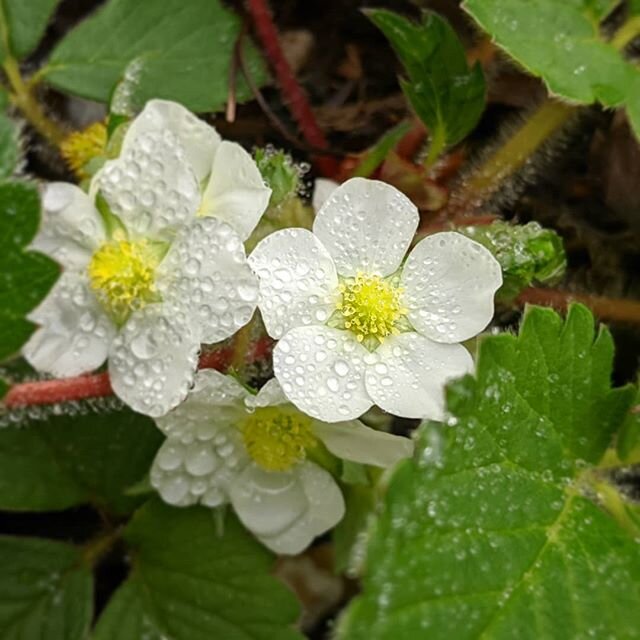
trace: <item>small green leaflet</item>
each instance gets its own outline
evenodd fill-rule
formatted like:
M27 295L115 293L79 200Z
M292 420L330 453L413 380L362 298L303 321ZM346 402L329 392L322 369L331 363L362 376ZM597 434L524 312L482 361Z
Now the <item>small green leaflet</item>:
M497 294L497 299L504 301L513 301L523 289L534 284L554 284L563 276L566 269L566 258L562 238L553 230L544 228L536 221L521 225L500 221L496 221L491 224L465 227L460 227L458 231L486 247L498 261L502 269L504 282Z
M34 538L17 538L0 536L0 629L0 637L5 640L83 640L87 638L93 610L93 589L91 573L83 563L80 551L67 544Z
M124 538L130 548L133 569L127 580L116 592L98 622L92 640L160 640L164 638L175 640L302 640L302 636L293 629L298 613L298 606L293 595L270 574L274 558L232 517L225 519L223 536L216 528L215 512L199 507L184 509L170 507L155 499L139 510L125 530Z
M35 186L25 183L9 182L0 185L0 360L15 354L27 340L35 326L24 317L42 300L56 280L59 274L59 269L56 263L41 254L25 250L38 230L40 206L38 194Z
M633 388L611 389L613 342L606 328L596 333L591 312L579 305L572 307L565 322L551 309L528 308L518 337L508 334L486 337L480 344L476 378L468 376L450 386L447 400L452 426L428 422L421 427L415 459L401 463L391 479L382 513L370 533L362 595L355 599L340 622L340 640L385 640L392 637L469 640L557 640L572 638L635 638L640 627L640 547L628 530L633 527L632 514L607 513L607 503L599 504L593 487L607 478L597 468L634 399Z
M55 416L18 427L9 426L0 429L0 509L16 511L50 511L64 509L89 502L110 513L121 514L133 510L142 500L123 493L146 474L163 438L151 419L126 409L119 411L96 414Z
M7 57L7 45L11 56L20 59L32 52L39 42L46 28L48 22L59 0L1 0L0 5L0 63Z
M632 464L640 463L640 387L639 389L632 408L625 420L618 436L617 445L617 452L620 459L627 463Z
M636 135L640 137L640 69L624 60L619 50L620 43L604 41L599 30L599 23L617 3L612 0L573 0L562 2L555 0L465 0L463 6L479 25L493 37L498 45L533 74L543 78L551 93L581 104L599 102L608 107L627 106Z
M464 49L455 32L445 20L434 13L425 12L422 23L416 24L391 11L381 10L367 10L366 14L388 39L403 65L407 74L407 79L401 79L401 86L417 114L428 127L431 139L430 159L435 159L446 146L455 144L464 138L478 121L485 107L485 84L481 67L477 64L470 69L467 63Z
M40 72L43 79L58 89L102 102L109 102L112 93L128 69L127 86L129 101L139 108L152 97L176 100L196 112L213 111L222 107L227 100L229 83L229 71L234 45L241 28L239 17L223 6L220 0L111 0L92 16L72 30L54 50L47 64ZM266 81L266 71L259 54L247 39L244 60L255 83L259 85ZM248 99L249 93L242 81L238 82L238 100Z

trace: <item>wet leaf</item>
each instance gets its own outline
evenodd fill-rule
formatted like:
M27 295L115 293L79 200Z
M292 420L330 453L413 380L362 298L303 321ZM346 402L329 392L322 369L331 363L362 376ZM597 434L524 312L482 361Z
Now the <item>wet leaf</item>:
M640 389L639 389L632 407L626 418L620 431L617 443L617 451L621 460L630 463L640 463Z
M448 398L452 427L429 422L422 426L415 459L399 465L390 483L382 514L373 528L367 552L363 594L355 599L343 619L338 637L345 640L428 637L432 640L500 639L633 638L640 624L640 555L637 542L627 533L628 518L594 502L595 466L603 456L633 399L632 388L611 389L610 379L614 345L607 329L595 333L593 317L585 307L573 305L565 322L549 309L528 308L519 336L504 334L485 338L481 343L475 379L468 376L450 386Z
M93 590L91 573L81 562L80 552L72 546L58 542L34 538L17 538L2 536L0 540L0 602L0 637L6 640L84 640L87 636L93 608Z
M0 181L9 178L14 172L20 159L20 145L18 131L16 124L5 114L0 112Z
M194 111L213 111L221 108L227 100L229 83L229 70L234 45L240 30L240 19L218 0L148 0L112 0L68 34L54 50L48 63L41 72L46 81L61 90L103 102L108 102L114 89L129 69L126 90L129 94L129 101L139 108L149 99L154 97L175 100ZM265 68L257 51L247 40L243 58L256 84L263 84L266 78ZM238 81L238 100L246 99L250 96L244 84Z
M152 501L137 512L125 531L125 539L130 547L133 568L127 580L116 592L98 622L93 640L158 640L169 637L173 640L209 640L216 638L227 640L301 640L302 636L292 629L299 610L292 594L270 574L274 557L249 535L235 518L226 518L223 536L217 531L215 513L209 509L194 507L186 509L170 507L158 501Z
M74 415L73 406L62 409L70 415L53 416L46 420L35 420L19 427L9 426L0 429L0 509L20 511L52 511L90 502L114 513L126 513L139 505L142 499L124 494L127 489L142 478L148 470L163 437L151 419L126 409L117 412L81 415Z
M617 3L613 0L574 0L560 3L555 0L465 0L463 6L479 24L496 40L497 44L535 76L541 77L553 94L584 105L599 102L608 107L627 105L636 135L640 136L640 115L637 99L640 95L640 70L623 59L620 51L621 43L606 42L600 32L599 23Z
M49 20L59 0L3 0L0 9L0 26L7 36L0 38L0 61L6 57L6 43L8 39L10 54L18 59L23 58L35 48L43 35Z
M32 310L45 296L58 277L59 269L56 263L41 254L24 250L33 238L38 228L40 207L38 194L35 186L23 183L12 182L0 185L0 359L4 359L16 353L31 335L35 325L25 319L26 314Z
M404 66L407 76L400 84L417 114L429 129L432 149L430 156L436 157L441 150L462 140L477 123L485 107L485 84L481 67L477 64L469 69L466 59L465 51L455 32L446 21L435 13L425 12L422 23L416 24L391 11L381 10L370 10L365 13L385 35Z

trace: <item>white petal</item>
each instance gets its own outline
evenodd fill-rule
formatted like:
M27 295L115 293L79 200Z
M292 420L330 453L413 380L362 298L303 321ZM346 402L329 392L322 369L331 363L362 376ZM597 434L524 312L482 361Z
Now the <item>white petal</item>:
M170 237L177 227L192 220L195 216L200 201L199 184L196 176L188 161L185 150L176 136L168 131L144 131L123 149L118 159L108 161L92 180L91 193L101 192L111 209L134 235Z
M226 223L214 218L201 218L182 229L156 273L156 284L164 300L171 301L189 310L192 322L200 329L202 342L213 343L226 339L251 320L257 304L259 292L257 278L248 265L242 241L234 230Z
M273 378L264 384L255 396L251 395L247 396L245 403L248 408L252 409L270 406L275 406L289 403L288 399L285 395L277 379Z
M295 521L289 528L276 535L268 536L258 536L263 543L276 553L293 555L301 552L318 536L335 526L344 517L345 507L344 500L339 488L330 474L313 463L305 462L300 465L294 470L303 486L308 505L306 513Z
M410 418L427 418L435 420L442 420L444 412L444 388L447 382L473 371L473 361L468 351L459 344L443 344L434 342L417 333L404 333L386 339L376 352L380 362L368 366L366 373L366 388L371 397L379 407L395 415Z
M371 355L349 332L323 326L298 327L287 333L277 344L273 354L274 373L289 400L301 410L311 416L327 422L337 422L355 418L361 415L373 405L364 387L364 373L367 361Z
M322 207L315 220L313 230L334 259L339 275L354 276L360 271L388 276L397 270L408 248L417 228L419 217L417 208L406 196L393 187L383 182L361 178L352 178L336 189Z
M339 183L329 179L319 178L314 181L314 190L312 200L312 204L314 211L318 212L326 201L339 185Z
M202 440L208 440L220 435L224 431L237 424L246 414L244 402L251 394L234 378L211 369L198 371L195 376L193 388L184 402L167 414L156 418L156 424L166 435L173 438L193 435Z
M404 303L409 310L408 317L416 330L435 341L448 343L459 342L474 336L484 329L491 320L494 312L493 296L502 283L502 276L500 264L486 248L462 235L454 232L441 232L428 237L419 242L409 255L402 272L401 284L404 289Z
M29 247L44 253L68 268L81 269L88 264L94 251L105 239L103 223L89 196L75 185L64 183L51 183L45 188L42 199L43 212L40 230Z
M123 149L135 148L138 144L137 139L145 133L169 131L179 140L184 150L186 158L199 182L206 178L210 172L214 157L221 140L215 129L197 117L180 104L170 101L155 99L148 101L142 112L134 119L126 133L123 143Z
M204 192L199 213L206 216L214 216L229 223L240 235L243 241L249 236L258 223L268 204L271 194L271 189L265 185L260 172L253 158L237 143L222 141L215 156L209 182Z
M155 457L150 473L151 485L157 489L165 502L179 506L185 506L199 502L210 507L217 506L228 501L228 488L238 475L240 466L236 464L232 467L228 464L231 457L225 453L225 445L220 443L220 437L203 439L199 431L193 434L185 433L180 437L170 437L166 439Z
M296 472L269 472L252 463L247 466L235 480L230 488L230 499L239 517L245 526L258 536L272 536L282 533L307 511L308 504L303 485Z
M347 460L386 468L392 466L401 460L409 457L413 454L414 445L411 439L387 433L369 428L359 421L353 421L331 424L320 422L314 422L314 432L323 442L329 451L338 457Z
M115 334L115 328L104 312L88 286L86 279L77 274L68 272L62 275L42 303L29 315L29 319L40 325L22 350L24 357L35 369L60 377L74 376L94 370L104 363L108 353L109 346Z
M127 404L136 411L153 417L163 415L184 400L192 384L197 364L200 345L199 336L194 333L185 313L168 309L162 304L151 304L132 314L112 344L109 355L109 372L114 392Z
M272 233L260 242L249 257L249 263L258 276L260 283L260 311L268 333L275 338L279 338L292 328L312 324L324 324L334 310L338 295L338 279L333 260L320 242L310 231L294 228Z

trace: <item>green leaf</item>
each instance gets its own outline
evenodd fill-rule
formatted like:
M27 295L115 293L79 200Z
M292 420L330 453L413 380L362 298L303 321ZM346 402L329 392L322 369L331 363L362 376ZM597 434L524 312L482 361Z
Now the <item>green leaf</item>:
M626 417L619 434L617 442L617 453L621 460L628 463L640 463L640 389L638 389L635 400L631 409Z
M21 59L33 51L43 35L49 20L59 0L0 0L0 31L2 35L0 39L0 63L6 56L8 43L9 54L17 59Z
M218 0L144 0L110 0L106 5L68 34L54 50L48 63L41 72L44 79L58 89L103 102L108 102L114 89L135 60L135 81L128 79L130 99L138 109L151 97L177 100L194 111L213 111L221 108L228 98L229 71L234 45L241 28L240 19ZM256 85L264 83L266 76L264 65L255 48L247 42L244 52L244 60ZM243 83L238 82L238 100L245 99L250 95Z
M59 510L89 502L116 514L129 512L140 503L140 499L123 493L147 472L163 437L150 419L125 409L117 412L96 414L53 416L43 421L35 421L23 427L7 427L0 429L0 508L5 510L32 511Z
M34 538L18 538L1 536L0 541L0 622L0 636L5 640L84 640L87 636L92 616L93 602L92 574L82 563L79 550L67 544Z
M501 265L504 282L497 294L498 299L510 301L516 298L523 289L533 284L554 284L563 276L566 269L566 255L561 237L554 231L543 227L536 222L530 222L524 225L513 224L502 221L496 221L489 225L459 227L457 231L480 243L490 251Z
M0 113L0 180L6 179L12 176L20 159L20 144L18 130L13 120L4 113Z
M270 574L274 558L248 534L235 518L227 518L223 537L217 532L214 514L210 509L196 507L185 509L170 507L155 499L137 512L127 528L124 536L132 556L132 572L126 581L117 591L99 620L93 640L159 640L170 637L174 640L210 640L217 638L228 640L301 640L302 636L292 629L298 614L298 607L292 594Z
M467 376L448 388L449 426L429 422L422 427L415 457L399 466L391 480L381 517L370 533L363 594L355 600L341 622L341 640L402 638L562 640L569 638L634 638L640 625L640 556L638 545L615 516L594 502L598 464L634 397L632 388L612 389L610 381L614 343L604 327L596 334L592 315L584 306L572 306L565 322L551 309L528 308L518 337L506 334L484 338L480 345L476 378Z
M446 146L455 144L464 138L479 120L485 105L485 84L481 67L477 64L470 69L467 63L464 49L455 32L444 19L433 13L426 12L422 24L416 24L389 10L369 10L365 13L387 37L406 70L408 79L401 82L402 87L417 114L428 127L432 141L430 155L434 157Z
M565 2L554 0L465 0L463 6L483 29L487 31L503 49L534 75L541 77L553 94L581 104L600 102L605 106L614 107L627 104L632 113L632 120L637 134L640 130L637 100L640 95L640 71L633 65L625 61L619 50L624 42L605 42L599 29L599 23L617 3L613 0L572 0Z
M38 228L40 207L38 194L35 186L23 183L12 182L0 185L0 274L0 356L0 360L12 355L19 350L33 332L34 325L25 319L25 315L35 307L47 293L58 277L59 269L55 262L41 254L24 250L33 238Z

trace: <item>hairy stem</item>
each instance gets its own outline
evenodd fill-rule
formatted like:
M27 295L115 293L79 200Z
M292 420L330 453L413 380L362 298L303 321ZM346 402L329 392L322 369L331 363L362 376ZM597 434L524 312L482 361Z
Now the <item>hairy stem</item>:
M36 405L45 405L112 396L113 392L108 372L70 377L69 378L20 383L13 385L5 396L3 403L7 409ZM230 347L225 347L201 354L198 369L204 369L211 368L223 371L230 367L234 354L234 349ZM250 345L245 351L245 363L261 360L269 356L272 348L272 341L268 338L263 338Z
M517 299L518 304L524 305L528 303L554 307L559 310L564 310L572 302L579 302L590 308L596 316L604 320L615 322L631 324L640 324L640 302L632 300L617 299L585 294L579 294L553 289L548 289L537 287L531 287L524 290Z
M284 54L280 43L277 29L273 21L270 9L266 0L247 0L247 7L255 28L256 34L275 74L276 79L305 140L312 146L323 149L328 147L328 141L319 126L306 95L296 78ZM336 163L333 158L321 156L315 159L319 169L327 176L335 175Z
M532 155L556 132L561 129L576 112L577 107L563 103L553 99L546 99L525 122L520 129L482 163L471 175L456 198L467 205L476 206L497 190L503 181L521 169Z
M471 174L465 181L458 192L453 194L449 208L456 212L479 207L499 189L504 180L517 173L525 164L551 137L565 126L581 107L561 102L548 97L527 119L522 126L495 151L486 158ZM625 22L612 37L609 44L621 51L636 37L640 34L640 15Z
M33 85L26 83L21 74L17 60L11 54L8 27L2 3L0 3L0 38L4 52L4 60L2 65L11 89L11 101L18 108L33 127L37 131L54 146L58 146L65 136L64 131L52 120L46 114L42 106L35 97L33 91Z

